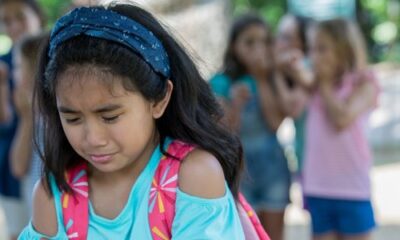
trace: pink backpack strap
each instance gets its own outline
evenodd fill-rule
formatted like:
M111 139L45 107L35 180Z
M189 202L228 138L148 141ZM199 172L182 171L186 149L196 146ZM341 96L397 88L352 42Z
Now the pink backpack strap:
M149 201L149 222L153 240L169 240L172 236L171 232L172 224L175 214L176 190L178 186L178 174L181 161L194 149L193 145L188 144L175 140L168 146L167 153L174 157L163 156L156 170L151 187Z
M256 240L257 239L253 237L257 235L259 240L270 240L269 236L268 236L258 218L255 212L247 201L241 193L239 193L238 199L237 206L241 220L243 229L245 233L246 239L252 239Z
M68 239L79 240L86 240L87 236L89 219L89 208L88 189L87 164L81 164L67 171L66 176L67 182L70 187L73 191L73 194L63 192L61 198L62 204L63 220L65 228L67 233Z

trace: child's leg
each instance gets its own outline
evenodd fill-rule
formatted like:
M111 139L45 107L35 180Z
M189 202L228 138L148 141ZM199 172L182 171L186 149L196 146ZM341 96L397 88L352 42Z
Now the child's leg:
M326 233L328 234L324 234L313 236L313 240L338 240L340 239L338 235L335 233Z
M259 211L258 215L263 226L266 231L272 240L283 240L284 224L284 211L275 212L267 211Z
M345 236L341 237L341 240L371 240L372 238L372 234L368 233L369 234L365 234L354 236Z

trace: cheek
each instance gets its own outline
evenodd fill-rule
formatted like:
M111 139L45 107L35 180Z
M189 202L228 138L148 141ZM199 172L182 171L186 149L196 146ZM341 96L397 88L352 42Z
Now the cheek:
M66 137L68 141L75 151L80 152L79 150L79 146L82 146L81 133L84 131L78 126L71 127L63 123L62 124L63 130Z

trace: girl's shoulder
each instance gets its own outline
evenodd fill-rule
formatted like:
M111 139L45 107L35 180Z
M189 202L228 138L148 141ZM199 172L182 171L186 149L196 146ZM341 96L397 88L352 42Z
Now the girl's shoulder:
M221 165L215 156L209 152L202 149L196 148L186 156L186 158L182 161L179 172L179 189L188 194L191 195L203 198L217 198L225 195L225 179L223 170Z
M34 188L33 197L33 209L32 224L35 230L39 232L48 236L52 236L56 235L58 231L58 227L57 222L58 224L56 208L54 198L50 193L51 189L47 189L43 179L40 179L36 184Z

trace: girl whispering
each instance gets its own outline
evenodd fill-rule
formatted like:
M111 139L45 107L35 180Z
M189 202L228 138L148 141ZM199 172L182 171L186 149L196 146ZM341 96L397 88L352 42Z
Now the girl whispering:
M240 142L217 123L222 115L211 91L186 53L152 15L136 6L124 4L113 4L108 7L78 8L61 18L56 24L42 56L36 88L36 94L44 130L44 148L43 155L45 175L35 188L33 219L21 235L20 239L185 239L245 239L234 198L239 198L238 187L242 153ZM175 207L173 212L169 207L172 203Z
M290 203L289 192L291 180L287 159L277 137L277 130L288 113L284 111L291 108L287 106L292 102L290 98L283 98L282 90L285 83L281 74L276 71L273 50L273 37L272 32L265 21L256 14L248 13L237 18L233 24L230 33L224 59L222 71L214 76L210 81L210 85L226 111L225 121L233 130L237 131L243 144L246 170L246 174L241 185L241 189L251 205L255 208L263 226L273 240L284 240L284 217L286 206Z
M365 126L369 112L376 106L379 89L374 75L366 69L365 53L360 33L353 22L342 19L335 19L320 22L313 26L309 32L310 50L310 55L316 79L317 91L313 94L308 109L308 115L306 131L306 140L304 174L304 191L308 208L311 214L314 238L319 240L342 239L366 240L371 238L371 231L375 225L371 201L370 182L369 173L373 159L367 140L365 132Z

